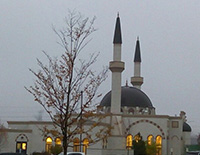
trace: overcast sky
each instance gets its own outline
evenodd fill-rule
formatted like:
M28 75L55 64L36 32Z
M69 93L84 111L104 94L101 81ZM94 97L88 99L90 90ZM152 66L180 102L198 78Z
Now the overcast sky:
M200 49L200 0L194 0L108 0L61 0L57 1L53 0L1 0L0 3L0 98L0 119L4 122L8 120L35 120L35 117L42 108L38 104L33 101L33 97L23 87L33 85L33 76L28 69L37 69L36 57L45 62L46 60L42 50L46 51L50 56L59 56L64 50L56 43L58 39L52 29L52 25L59 29L65 26L64 18L67 16L69 9L78 11L86 17L98 17L94 25L99 30L92 35L93 40L87 47L87 51L94 52L100 52L99 59L95 67L97 71L103 66L108 65L112 58L112 43L116 17L119 11L121 22L123 47L122 48L122 59L125 63L125 70L123 73L122 85L125 85L126 80L130 81L130 77L133 76L133 56L137 35L140 39L142 59L142 75L144 78L144 83L142 89L150 98L157 114L173 115L179 115L180 111L185 111L189 122L195 134L200 132ZM104 95L111 89L111 75L109 71L109 77L103 85L100 90ZM44 115L44 119L48 118Z

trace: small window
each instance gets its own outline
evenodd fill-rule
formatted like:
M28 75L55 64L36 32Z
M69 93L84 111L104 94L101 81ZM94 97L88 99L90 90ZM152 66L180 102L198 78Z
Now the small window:
M28 144L23 142L22 145L22 150L26 150L26 145Z
M172 121L172 128L178 128L179 126L179 125L178 121Z
M131 107L128 111L129 114L134 114L134 109L132 108Z
M73 141L73 151L75 152L79 152L80 144L80 140L77 138L76 137Z
M132 147L133 136L132 135L128 135L126 139L126 145L127 149L131 149Z
M151 135L150 134L147 138L147 141L148 145L152 145L153 140L153 136Z
M46 140L46 149L45 147L46 152L51 153L52 142L52 138L50 137L49 136Z
M157 136L156 139L156 155L161 155L162 153L162 137L161 136Z
M61 146L62 143L60 138L56 138L55 140L55 144Z
M86 137L83 141L83 151L86 155L87 152L87 149L89 145L89 141Z

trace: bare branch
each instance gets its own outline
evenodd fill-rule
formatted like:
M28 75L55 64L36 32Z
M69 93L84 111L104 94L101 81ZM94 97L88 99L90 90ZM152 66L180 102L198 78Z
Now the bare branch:
M33 85L28 88L24 87L34 98L35 101L40 104L49 115L56 128L50 130L44 127L44 136L50 133L55 136L60 136L63 140L64 153L66 153L68 147L76 134L84 134L91 139L91 142L96 142L109 134L110 129L110 125L104 124L102 122L103 118L96 114L95 104L94 100L101 96L98 92L98 88L107 77L108 68L104 68L98 73L93 70L93 65L96 61L99 54L91 54L87 61L79 58L79 55L91 40L90 35L97 30L94 28L95 16L90 22L89 18L83 18L82 15L72 11L66 19L66 27L62 30L57 30L53 26L53 30L60 40L59 44L63 47L64 51L60 58L53 58L43 51L48 61L47 65L43 64L38 58L37 63L39 67L39 71L33 71L31 68L30 71L36 79ZM94 135L92 135L92 130L98 126L101 129ZM85 97L82 101L82 104L81 101L81 97ZM83 96L81 95L81 91L83 91ZM87 129L83 128L87 125ZM88 121L90 122L88 128Z

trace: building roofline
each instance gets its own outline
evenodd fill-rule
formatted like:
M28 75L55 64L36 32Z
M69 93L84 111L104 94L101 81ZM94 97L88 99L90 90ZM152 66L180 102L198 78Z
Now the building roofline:
M54 122L50 121L7 121L7 123L11 125L12 124L51 124Z
M110 114L110 116L119 116L126 117L141 118L160 118L175 119L181 119L183 118L179 116L175 116L163 115L137 115L123 114Z
M0 129L0 132L16 132L19 133L17 132L21 133L23 132L24 133L32 133L32 130L30 129L14 129L4 128L6 129L1 130L3 129Z

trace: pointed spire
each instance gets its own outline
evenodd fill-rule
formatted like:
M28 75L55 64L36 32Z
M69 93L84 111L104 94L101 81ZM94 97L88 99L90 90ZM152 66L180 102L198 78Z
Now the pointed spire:
M118 13L116 21L115 31L114 36L113 43L116 44L122 44L121 30L120 23L119 13Z
M135 52L134 62L141 62L141 58L140 49L139 37L137 37L136 45Z

